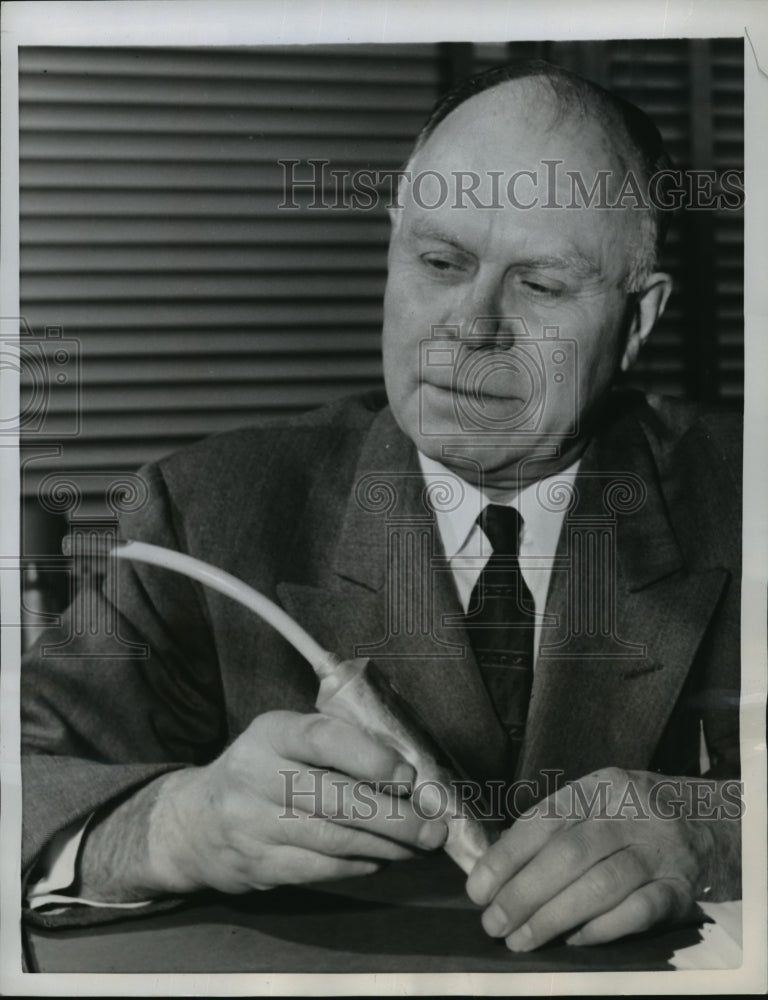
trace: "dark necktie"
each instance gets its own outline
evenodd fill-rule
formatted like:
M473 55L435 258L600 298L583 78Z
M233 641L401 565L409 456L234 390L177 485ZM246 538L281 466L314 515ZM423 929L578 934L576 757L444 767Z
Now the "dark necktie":
M478 522L491 544L493 551L472 592L467 613L464 620L479 668L497 714L509 737L512 754L508 773L513 773L522 742L530 697L533 673L534 627L534 601L521 573L518 556L522 518L514 508L490 504L478 516Z

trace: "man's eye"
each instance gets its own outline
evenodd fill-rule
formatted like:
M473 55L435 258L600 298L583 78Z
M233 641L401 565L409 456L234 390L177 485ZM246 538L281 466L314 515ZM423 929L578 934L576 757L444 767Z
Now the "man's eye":
M527 290L540 297L555 298L559 297L563 293L560 287L548 285L539 282L528 280L523 280L522 283Z
M444 273L461 269L458 263L443 256L423 255L421 259L429 268L440 273Z

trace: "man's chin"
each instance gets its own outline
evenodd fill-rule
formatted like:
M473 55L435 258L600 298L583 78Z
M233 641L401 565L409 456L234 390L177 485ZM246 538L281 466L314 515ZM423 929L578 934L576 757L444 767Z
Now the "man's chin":
M510 417L507 431L503 421L491 421L489 426L475 426L460 409L450 392L422 384L420 393L411 395L403 405L392 405L393 412L401 428L412 441L421 453L471 480L492 478L515 481L517 467L521 462L524 466L534 457L545 458L562 449L563 442L561 438L519 427Z
M489 446L489 440L478 434L469 434L456 427L447 428L437 424L429 427L427 432L413 435L412 439L420 452L429 458L438 462L464 479L477 483L481 482L500 468L511 470L521 461L526 459L526 449L522 447L518 450L498 441L497 447Z
M489 436L487 432L472 432L460 426L457 420L428 418L423 414L418 430L414 429L409 435L420 452L475 485L513 491L531 478L533 468L539 470L535 477L555 471L574 458L561 437L519 431Z

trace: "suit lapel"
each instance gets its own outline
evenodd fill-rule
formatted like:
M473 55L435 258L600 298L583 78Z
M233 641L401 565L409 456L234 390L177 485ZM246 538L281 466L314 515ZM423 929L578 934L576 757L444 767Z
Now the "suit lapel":
M463 629L444 625L444 617L462 614L448 565L444 558L435 519L424 497L424 482L413 447L386 409L376 418L364 446L349 495L340 533L315 586L297 582L308 577L295 563L278 588L278 596L290 614L326 647L345 657L369 656L421 718L426 728L465 773L475 776L503 775L506 741L478 672Z
M576 778L605 765L631 768L648 767L727 579L726 570L693 572L685 568L665 506L650 445L637 419L628 417L615 423L610 434L595 440L585 454L576 481L577 504L566 516L546 608L558 623L544 630L534 682L526 743L519 773L529 778L545 769L563 770L565 778Z

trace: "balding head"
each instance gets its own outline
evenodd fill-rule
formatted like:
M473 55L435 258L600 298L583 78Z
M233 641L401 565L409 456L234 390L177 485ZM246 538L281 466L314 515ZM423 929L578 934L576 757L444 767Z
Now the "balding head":
M462 82L439 101L417 137L408 164L409 170L424 162L419 154L433 142L446 118L461 114L466 138L461 144L464 153L469 151L482 133L493 134L513 123L546 133L560 141L560 148L553 143L553 155L563 152L563 144L575 139L587 153L586 136L591 135L591 150L595 157L592 172L584 175L584 183L589 190L600 163L609 173L614 196L628 175L634 175L641 190L646 191L651 178L672 166L656 126L640 109L594 83L566 70L539 60L526 60L491 69ZM632 244L625 285L627 291L635 291L656 267L671 215L650 200L646 209L631 206L637 228ZM507 167L499 161L496 166L504 171ZM661 183L659 195L665 194Z

